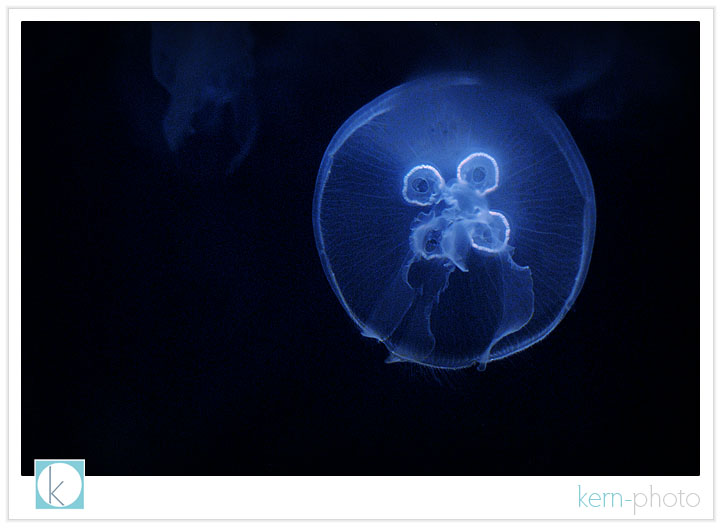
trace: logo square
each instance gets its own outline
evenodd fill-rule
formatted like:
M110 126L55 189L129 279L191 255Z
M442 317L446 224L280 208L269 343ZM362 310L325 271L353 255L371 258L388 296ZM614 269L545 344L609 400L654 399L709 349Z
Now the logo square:
M35 459L36 509L84 509L84 494L85 460L75 459Z

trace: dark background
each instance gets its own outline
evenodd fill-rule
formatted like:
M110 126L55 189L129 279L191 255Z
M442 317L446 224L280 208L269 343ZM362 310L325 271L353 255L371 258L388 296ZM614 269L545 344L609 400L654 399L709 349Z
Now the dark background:
M249 155L237 171L226 175L227 145L190 144L182 156L169 152L160 129L169 96L150 71L150 24L24 23L22 29L22 473L32 475L34 458L86 458L89 475L274 474L696 475L699 471L699 27L697 23L552 24L251 23L255 69L253 82L259 129ZM507 82L531 86L557 109L583 154L595 184L598 219L595 245L587 280L572 311L544 341L508 359L490 364L487 371L442 372L406 365L385 365L386 348L361 337L336 299L324 275L313 240L311 207L317 170L328 142L345 119L379 94L418 75L463 68Z

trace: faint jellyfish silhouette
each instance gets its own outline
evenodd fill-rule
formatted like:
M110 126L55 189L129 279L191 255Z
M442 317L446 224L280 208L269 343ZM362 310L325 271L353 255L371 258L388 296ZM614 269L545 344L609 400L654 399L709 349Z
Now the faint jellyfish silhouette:
M252 54L252 37L246 24L218 22L157 22L152 24L151 53L153 73L156 79L170 94L170 103L163 121L163 134L172 152L192 151L188 157L208 159L208 152L212 151L211 157L226 160L229 173L235 171L248 154L254 140L257 128L257 110L252 88L254 69Z
M454 24L441 24L428 34L435 42L435 54L439 55L439 62L451 67L462 67L468 71L479 72L486 81L493 79L496 84L533 92L536 97L541 97L550 102L585 91L596 86L598 81L611 70L618 56L628 54L619 34L619 26L603 24L556 23L552 25L529 23L490 23L474 23L474 29L464 30L469 26Z
M440 368L485 367L486 363L523 350L547 336L570 309L582 286L589 264L595 229L595 203L591 178L579 151L559 117L544 104L522 95L501 92L468 75L431 77L399 86L364 106L342 125L326 150L317 179L313 210L314 232L323 267L334 292L363 335L382 341L390 351L389 362L406 361Z

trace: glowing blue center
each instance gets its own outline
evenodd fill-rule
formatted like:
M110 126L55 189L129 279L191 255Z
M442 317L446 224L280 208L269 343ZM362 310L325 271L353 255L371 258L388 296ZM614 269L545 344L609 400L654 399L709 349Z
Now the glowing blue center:
M427 260L436 259L446 259L463 271L468 271L466 260L469 250L490 254L497 254L507 249L510 233L509 223L503 214L489 209L487 195L497 189L499 182L499 169L495 159L486 153L476 152L467 157L458 165L456 176L447 183L436 168L430 165L417 165L404 176L402 193L407 203L419 206L433 206L430 212L422 212L412 223L410 242L413 253Z

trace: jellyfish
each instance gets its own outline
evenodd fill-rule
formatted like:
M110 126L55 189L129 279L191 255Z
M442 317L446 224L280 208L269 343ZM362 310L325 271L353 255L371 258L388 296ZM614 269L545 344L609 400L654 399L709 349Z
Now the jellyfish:
M151 55L154 78L170 93L170 102L162 124L163 134L170 150L174 152L189 148L190 138L199 135L209 140L210 146L217 146L220 138L230 138L237 146L228 164L228 171L235 171L248 154L256 133L257 123L255 103L251 84L254 73L254 66L251 53L252 39L246 24L209 22L198 23L172 22L152 23ZM198 154L209 146L201 142L194 147Z
M521 93L511 93L468 74L427 77L404 84L383 94L352 115L333 136L321 163L315 187L313 219L316 244L327 279L346 312L364 335L382 342L390 352L387 362L409 362L436 368L457 369L475 365L482 371L486 364L526 349L549 334L565 316L579 294L589 265L595 230L595 202L591 178L581 154L561 119L544 103Z

